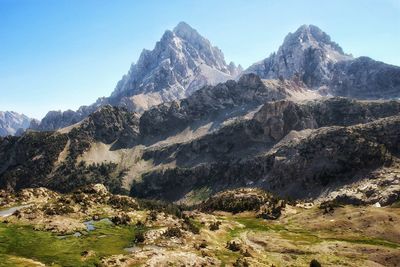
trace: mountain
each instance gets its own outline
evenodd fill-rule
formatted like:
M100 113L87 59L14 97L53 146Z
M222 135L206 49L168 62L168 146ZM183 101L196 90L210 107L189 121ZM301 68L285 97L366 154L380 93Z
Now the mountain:
M188 96L205 85L214 85L237 77L242 71L241 66L236 67L234 63L227 64L220 49L214 46L194 29L184 22L180 22L172 31L167 30L156 44L153 50L143 50L136 64L132 64L129 71L117 84L110 97L100 99L95 103L89 106L84 106L75 111L69 110L64 112L58 111L52 111L47 114L39 125L32 125L35 130L54 130L77 123L102 106L109 104L115 106L122 106L131 111L142 112L157 104L183 98Z
M314 25L303 25L296 32L288 34L276 53L271 54L268 58L254 64L247 69L244 73L255 73L265 79L276 79L280 78L289 79L297 75L308 86L325 94L350 97L362 99L387 99L400 97L400 67L398 67L379 62L366 57L354 58L350 55L344 53L342 48L336 43L331 40L330 36Z
M65 193L91 183L103 183L114 193L129 193L134 196L172 201L193 202L204 189L211 195L227 189L242 187L261 187L280 196L298 199L339 199L349 202L392 204L397 198L397 187L389 176L382 175L386 170L395 173L399 162L398 154L400 101L359 101L343 98L326 98L306 100L298 95L308 96L309 91L299 80L261 80L256 74L245 74L237 81L231 80L215 86L206 86L184 99L160 104L146 111L142 114L128 111L125 107L104 106L79 123L55 132L29 132L18 138L10 136L0 140L0 187L15 190L35 186L43 186ZM369 196L364 183L378 189Z
M104 183L118 192L122 190L130 190L128 184L143 171L148 169L143 164L143 153L150 148L184 142L214 132L239 119L251 115L266 101L289 98L302 94L307 95L307 90L294 82L287 81L265 82L252 73L242 76L237 82L232 80L222 84L204 87L185 99L161 104L146 111L142 114L130 112L125 107L114 107L110 105L105 105L80 122L54 132L39 132L31 131L19 138L15 137L6 137L0 141L0 187L11 189L18 189L33 185L41 185L61 191L67 191L87 183L98 182ZM123 187L121 183L127 185Z
M233 63L226 65L222 52L217 47L213 47L209 41L203 37L186 23L182 22L175 27L173 31L166 31L160 40L152 51L144 50L141 54L137 63L132 65L128 73L118 83L111 97L119 99L122 97L128 97L133 103L132 108L139 111L147 109L152 105L183 98L189 95L203 86L209 84L213 85L236 77L240 72Z
M0 111L0 136L13 135L17 135L21 134L24 130L28 128L32 119L28 117L23 114L21 114L11 111L6 111L4 112Z
M129 192L135 196L173 201L185 201L204 187L210 195L229 188L258 186L281 196L302 199L328 197L341 194L338 190L349 186L350 194L360 181L370 181L363 176L387 168L397 169L398 140L395 134L398 129L399 101L357 101L350 98L324 97L318 94L324 90L330 94L375 99L396 93L397 68L362 57L354 59L347 54L323 32L314 26L303 26L296 32L288 35L277 53L268 58L255 74L250 70L236 78L213 85L205 83L191 93L193 84L204 83L203 69L212 77L234 77L236 67L223 61L222 53L186 24L181 23L172 31L167 31L153 51L144 51L137 64L132 65L130 72L123 78L110 97L101 99L91 106L82 107L77 111L51 112L38 127L46 125L56 131L39 132L31 131L20 137L7 137L0 139L0 187L15 190L32 186L43 186L59 191L70 191L88 183L103 183L113 192ZM137 96L159 95L161 103L135 111ZM392 201L391 195L398 188L380 176L379 181L390 184L391 188L384 188L372 199L388 203ZM364 195L360 201L371 202ZM196 71L200 71L198 76L192 74ZM211 84L217 80L206 80Z
M39 124L33 123L30 128L37 130L56 130L79 122L103 105L122 106L131 111L142 112L155 105L187 97L200 88L207 85L214 85L232 79L238 78L242 73L241 65L237 67L234 63L226 64L223 54L217 47L213 47L210 42L187 24L181 21L172 31L166 31L153 50L143 50L136 64L132 64L127 74L122 77L109 97L100 98L92 105L80 107L77 111L50 111ZM285 79L292 80L299 79L306 86L324 95L341 96L363 99L388 99L400 97L400 67L393 66L364 57L354 58L350 55L345 53L339 45L331 40L330 36L314 25L303 25L296 32L288 34L276 53L271 54L268 58L254 64L247 69L243 73L255 73L263 79Z
M30 126L44 131L27 130L19 136L0 136L0 252L1 266L336 266L398 266L400 242L400 99L376 99L396 97L398 90L398 68L364 57L353 59L316 26L303 26L295 33L288 36L279 51L247 73L239 74L241 70L233 64L226 65L221 52L186 24L181 23L172 31L167 31L153 51L144 51L139 60L123 78L111 96L76 111L51 112L39 123L33 120ZM1 113L3 117L19 122L15 113Z

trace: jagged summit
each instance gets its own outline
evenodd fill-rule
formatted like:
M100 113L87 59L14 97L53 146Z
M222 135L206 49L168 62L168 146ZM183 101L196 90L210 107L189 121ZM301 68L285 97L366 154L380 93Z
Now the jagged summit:
M283 45L285 48L291 44L295 44L295 43L303 45L315 46L322 45L330 46L332 49L340 54L344 55L343 49L336 43L332 41L330 36L318 27L314 25L301 25L294 33L290 33L285 37Z
M28 127L32 119L23 114L20 114L16 112L12 111L0 111L0 136L13 135L17 135L22 134L24 130Z
M78 111L50 112L41 122L39 126L35 122L32 128L40 130L54 130L77 123L102 106L109 104L113 106L123 106L129 110L142 112L158 104L188 97L198 90L206 85L214 85L233 79L237 80L241 73L254 73L264 79L292 80L326 95L354 97L360 99L400 98L400 68L365 58L354 58L350 55L344 53L342 48L331 39L329 35L316 26L312 25L302 25L295 31L287 35L277 52L273 53L267 58L251 66L243 72L241 66L232 63L227 64L220 49L214 46L194 29L185 22L181 22L172 30L167 30L156 44L153 50L143 50L136 64L132 64L127 74L119 81L110 97L100 99L92 105L81 107Z
M219 48L215 47L205 38L185 22L181 22L172 30L167 30L156 44L153 50L143 49L136 64L132 64L127 74L120 80L109 98L104 98L89 106L81 108L76 112L51 113L43 119L41 125L34 128L42 130L55 130L73 124L83 119L100 107L107 104L126 107L128 110L141 112L153 106L158 104L183 98L188 96L205 85L214 85L235 78L241 73L242 69L234 64L227 65L223 54Z
M182 21L183 22L179 22L177 26L173 29L173 33L174 33L178 36L183 39L188 40L199 38L206 40L205 38L200 35L197 31L188 24L187 23Z
M343 49L336 43L332 41L329 35L316 26L312 25L302 25L293 33L289 33L285 38L283 44L279 47L278 51L260 62L256 63L249 67L246 71L255 73L266 79L274 79L281 78L290 79L298 74L309 87L316 88L329 84L332 77L332 71L333 65L340 61L352 59L351 56L344 54Z
M137 64L133 64L130 70L117 85L112 95L115 96L123 95L127 97L132 97L133 105L133 109L140 111L146 109L152 105L185 97L205 85L223 82L234 77L231 75L237 73L236 69L229 68L224 59L224 55L217 47L213 47L209 41L186 23L180 22L173 31L167 30L162 37L153 50L144 50L140 56ZM152 94L144 98L142 94Z
M366 57L354 58L351 55L345 54L343 50L338 44L331 40L330 36L316 26L312 25L301 25L294 33L290 33L285 37L284 41L276 53L272 53L269 57L249 67L244 73L255 73L265 79L289 79L298 78L309 87L327 95L352 97L359 99L382 99L399 98L400 94L400 68L398 67L378 62Z

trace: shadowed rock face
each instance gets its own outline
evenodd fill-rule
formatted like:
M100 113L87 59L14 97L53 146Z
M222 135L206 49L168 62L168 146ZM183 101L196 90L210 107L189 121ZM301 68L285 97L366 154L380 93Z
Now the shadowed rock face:
M79 125L78 132L89 135L92 139L108 144L114 143L114 147L125 147L135 142L139 135L139 115L136 113L128 112L127 109L114 107L107 105L99 110L90 115L90 116Z
M285 195L296 197L314 197L319 195L324 187L341 185L352 179L358 173L390 163L393 157L399 156L399 144L400 116L394 116L369 123L355 126L343 127L322 128L315 131L307 138L298 143L288 143L278 147L276 151L270 155L272 163L268 178L262 183L265 187Z
M161 148L146 149L142 157L147 160L152 160L157 164L175 162L180 167L192 167L205 163L209 164L218 161L233 161L267 152L273 146L292 131L297 131L337 125L344 126L370 122L382 117L392 116L400 113L400 103L396 101L365 103L342 98L335 98L322 101L313 101L302 104L298 104L285 100L266 103L254 116L251 120L240 121L224 127L215 132L189 142L176 144Z
M309 87L315 89L320 89L322 93L327 93L337 96L353 97L359 99L388 99L400 97L400 68L370 59L366 57L354 58L350 55L345 54L340 46L332 41L330 37L316 26L310 25L303 25L294 33L290 33L285 39L278 51L262 61L254 64L247 69L244 73L257 73L261 78L268 79L276 79L278 78L291 79L297 75Z
M241 77L238 82L231 80L213 87L207 87L197 91L191 96L180 101L175 101L163 104L151 109L143 114L140 119L141 134L144 136L155 137L162 137L169 133L182 130L192 123L204 121L214 121L215 123L226 120L230 115L223 114L228 112L232 116L243 114L267 101L276 100L285 98L289 93L282 88L271 88L265 85L257 75L249 74Z
M10 190L37 186L42 178L51 173L53 164L57 159L59 155L64 148L68 140L67 136L54 133L45 132L41 133L28 133L19 138L19 137L8 136L0 141L0 187Z
M189 192L206 186L215 192L228 188L258 186L283 196L289 196L293 198L315 198L324 190L332 186L340 186L350 181L353 176L360 172L389 163L394 155L398 155L399 149L399 117L390 118L360 126L324 128L315 132L311 137L307 138L296 144L289 143L278 148L275 152L242 160L224 161L207 164L202 164L192 168L175 168L162 171L149 173L143 177L143 182L133 185L132 194L139 196L149 196L172 200L177 200Z
M399 114L400 108L399 102L373 102L365 103L346 99L336 98L323 101L315 101L300 105L289 101L278 101L265 104L255 115L253 119L224 127L217 132L189 142L159 149L147 150L144 155L144 159L151 159L157 164L174 162L178 167L150 172L143 176L143 180L132 186L132 194L143 197L154 197L171 200L177 200L193 190L206 187L215 192L228 188L248 186L260 186L278 194L301 198L318 196L324 188L339 184L343 184L356 174L373 167L378 167L390 162L390 158L398 153L398 137L396 133L399 129L399 118L394 117L374 122L378 118ZM305 129L313 129L293 140L289 133L294 130L299 131Z
M334 66L332 79L330 86L332 94L340 96L357 98L360 99L382 99L400 98L400 67L390 65L370 59L366 57L361 57L354 60L341 62Z
M121 187L119 173L116 172L116 164L106 163L102 164L86 165L82 163L78 164L77 159L82 154L95 142L102 142L108 144L112 144L112 148L126 147L136 140L139 134L138 126L139 122L137 114L128 112L124 109L109 106L105 106L91 115L77 126L67 133L51 132L29 132L20 137L10 136L0 140L0 186L11 190L29 187L44 186L61 191L69 191L88 183L99 182L105 183L109 188L114 187L113 192L120 192Z

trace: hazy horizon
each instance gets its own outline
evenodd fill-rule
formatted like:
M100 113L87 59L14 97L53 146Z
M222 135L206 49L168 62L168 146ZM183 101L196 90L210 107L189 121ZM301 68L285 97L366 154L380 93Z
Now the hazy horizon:
M400 55L398 48L400 41L400 1L392 0L378 1L374 0L362 1L336 1L332 3L321 3L317 1L252 1L251 3L243 1L173 1L169 2L153 1L138 3L127 1L20 1L3 0L0 5L1 40L0 45L0 88L2 95L0 102L0 110L18 112L40 120L49 110L76 110L79 106L92 104L98 97L110 95L119 79L127 72L131 64L137 61L142 49L153 49L155 44L166 30L172 29L181 21L185 21L224 52L226 63L232 61L246 68L251 64L263 59L278 49L286 35L304 24L314 24L324 31L347 52L357 56L365 56L394 65L400 65Z

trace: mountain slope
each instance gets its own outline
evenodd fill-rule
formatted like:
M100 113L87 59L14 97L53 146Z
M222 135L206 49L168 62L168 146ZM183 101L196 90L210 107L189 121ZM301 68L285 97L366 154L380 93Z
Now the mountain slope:
M128 73L119 81L110 97L106 98L101 98L95 103L89 106L84 106L75 112L70 110L63 112L50 111L38 126L32 125L35 130L54 130L77 123L102 106L109 104L115 106L122 106L129 110L142 112L157 104L183 98L188 96L205 85L213 85L235 78L241 71L241 67L236 67L234 63L227 64L224 59L223 53L195 30L182 21L171 31L167 30L162 37L156 44L153 50L143 50L136 64L132 64Z
M213 86L205 87L199 90L189 97L179 101L175 101L161 104L149 110L142 115L140 119L142 134L149 137L161 137L178 132L193 124L203 124L212 123L214 129L218 129L224 122L235 117L242 116L255 109L267 101L283 99L291 96L296 93L305 93L307 89L294 82L281 82L276 84L266 83L257 76L253 74L243 75L237 82L232 80Z
M296 32L288 34L277 52L272 54L267 58L249 67L244 73L257 73L261 78L270 79L275 79L279 78L290 79L294 77L298 77L308 86L325 94L330 94L336 96L343 96L361 99L387 99L400 97L400 67L393 66L364 57L354 59L351 55L345 54L340 46L331 40L327 34L317 27L312 25L303 25Z
M55 132L30 132L20 137L8 137L0 140L0 187L12 189L17 189L32 185L42 185L62 191L67 191L80 185L92 182L103 182L117 191L122 189L122 179L126 180L125 184L129 184L129 180L141 174L134 168L142 168L144 163L142 157L142 151L148 147L162 145L156 143L184 132L186 128L194 128L204 125L214 124L204 134L220 129L226 120L242 116L257 108L266 101L290 97L292 92L298 93L307 90L292 82L279 82L275 84L266 84L253 74L243 75L238 82L230 81L216 86L206 87L199 90L186 99L159 105L147 111L141 117L138 113L130 112L121 107L104 106L79 123ZM184 138L176 141L181 143ZM93 155L94 160L87 155Z
M4 112L0 111L0 136L12 135L21 134L24 130L28 128L32 119L28 117L23 114L15 113L17 112L8 111Z
M217 128L207 134L166 143L165 134L169 132L169 123L165 124L166 133L154 129L154 125L142 122L139 114L107 105L74 127L56 132L31 132L24 134L21 138L11 137L0 139L0 186L10 190L36 186L43 186L65 192L89 183L103 183L114 192L126 192L130 189L135 196L179 201L196 197L199 191L206 190L211 195L228 188L260 186L279 195L302 199L310 197L315 198L360 181L368 181L363 175L375 176L374 171L384 167L393 168L398 160L398 138L400 105L398 101L364 102L337 98L296 103L288 100L266 102L251 118L242 118ZM191 109L181 109L178 104L171 113L164 113L160 123L189 115L179 123L195 128L196 122L215 117L207 115L208 107L196 112L205 113L205 117L191 117ZM378 176L381 183L371 201L380 201L387 204L397 200L396 186L385 176ZM242 91L228 90L235 98L240 91L243 98L235 100L241 106L248 101L249 92L259 91L261 87L254 75L247 75L255 86L242 87ZM210 114L227 114L232 98L219 97L229 105L216 108ZM164 143L149 142L149 135L158 136ZM144 113L151 112L156 114L163 109L164 104ZM216 95L220 94L221 84L213 88ZM212 88L204 88L197 92L201 95Z
M267 103L255 114L253 119L229 125L216 132L191 141L160 148L147 149L143 155L145 160L150 160L158 167L144 174L132 186L132 194L136 196L166 199L175 201L181 200L202 190L206 190L211 194L229 188L261 186L279 195L297 198L318 197L322 192L336 189L357 179L357 174L366 173L396 161L398 154L398 143L399 119L398 115L400 111L399 101L383 102L359 102L338 98L301 104L285 101ZM380 187L380 197L387 193L385 187ZM386 116L385 120L378 119ZM387 190L391 190L389 185Z

